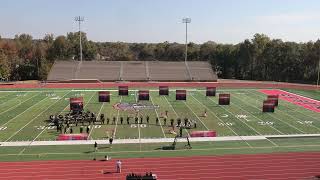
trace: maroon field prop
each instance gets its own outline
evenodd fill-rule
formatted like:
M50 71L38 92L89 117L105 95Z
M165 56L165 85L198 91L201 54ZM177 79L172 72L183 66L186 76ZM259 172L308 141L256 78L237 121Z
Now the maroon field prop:
M263 107L262 111L265 112L274 112L275 106L275 102L272 100L266 100L264 101L263 102Z
M149 90L139 90L138 95L139 101L143 100L147 100L148 102L149 98Z
M274 101L274 104L277 108L278 104L279 95L268 95L267 100Z
M159 95L169 95L169 87L167 86L159 86Z
M84 102L83 101L83 97L72 97L74 98L70 98L70 110L75 111L81 111L83 110L83 106Z
M119 91L118 89L119 93L119 96L128 96L128 86L119 86Z
M217 135L215 131L193 131L190 133L190 137L216 137Z
M206 96L216 96L216 87L207 87L206 92Z
M108 91L99 91L99 99L98 97L99 102L110 102L110 92Z
M219 94L219 105L230 105L230 94Z
M186 90L176 90L176 100L186 100L186 94L187 94Z
M60 134L57 138L58 141L71 140L86 140L88 139L88 135L87 133L83 133L81 134Z

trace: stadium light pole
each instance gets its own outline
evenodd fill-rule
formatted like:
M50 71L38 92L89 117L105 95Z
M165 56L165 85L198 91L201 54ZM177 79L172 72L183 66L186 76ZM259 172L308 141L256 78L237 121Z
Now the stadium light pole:
M79 23L79 36L80 50L80 60L82 63L82 46L81 37L82 39L81 34L81 22L85 21L84 20L84 17L78 16L76 18L75 16L75 21Z
M187 59L188 45L187 47L188 39L188 35L187 37L188 33L187 32L188 28L188 24L191 23L191 18L184 18L183 17L182 22L185 23L186 30L185 45L185 62L187 65Z

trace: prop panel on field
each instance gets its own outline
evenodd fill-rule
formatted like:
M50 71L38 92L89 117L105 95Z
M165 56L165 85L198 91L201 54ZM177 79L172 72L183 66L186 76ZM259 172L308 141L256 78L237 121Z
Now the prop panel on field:
M207 87L206 92L206 96L216 96L216 87Z
M70 110L75 111L81 111L83 110L83 106L84 102L83 101L83 97L72 97L74 98L70 98Z
M167 86L159 86L159 95L169 95L169 87Z
M99 99L98 97L99 102L110 102L110 92L108 91L99 91Z
M119 90L119 96L128 96L128 86L119 86L118 92Z
M230 94L219 94L219 105L230 105Z
M149 100L149 90L139 90L138 95L139 101L144 100Z
M187 92L186 90L176 90L176 100L186 100Z

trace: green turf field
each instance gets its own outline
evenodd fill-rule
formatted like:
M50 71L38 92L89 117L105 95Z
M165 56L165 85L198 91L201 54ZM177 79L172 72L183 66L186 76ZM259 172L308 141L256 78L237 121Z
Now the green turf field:
M165 138L174 137L175 135L169 133L170 127L170 123L169 119L186 118L193 120L197 122L197 128L188 130L184 133L187 134L194 130L215 130L219 136L277 135L298 134L320 134L320 114L303 108L285 101L280 100L279 105L275 113L261 113L262 102L267 96L254 89L219 89L217 93L231 93L231 105L227 106L218 106L218 97L206 97L204 89L189 89L187 99L187 101L175 101L175 92L171 91L169 96L159 96L156 90L150 92L151 97L150 101L142 101L138 103L149 105L159 105L159 109L141 110L139 115L150 116L150 124L143 123L135 125L131 119L131 125L127 125L125 120L127 116L134 116L136 112L118 110L114 109L113 105L120 102L132 103L136 102L137 96L136 91L130 91L128 96L118 96L116 91L112 91L111 99L111 103L99 103L97 90L47 89L33 89L35 90L5 91L0 91L0 142L19 141L32 141L55 140L58 134L55 128L48 125L47 121L50 114L63 114L68 112L69 106L69 97L83 96L85 101L85 110L89 110L98 114L102 113L111 119L114 117L117 119L115 124L103 125L92 125L89 135L90 139L106 139L114 133L115 139ZM288 149L287 147L294 149L301 149L301 147L293 148L291 146L297 146L305 141L298 139L290 144L290 140L284 139L270 139L268 140L247 142L239 141L235 143L225 142L203 142L195 143L196 147L191 151L196 151L196 149L204 149L217 148L216 144L220 144L222 148L227 148L232 149L233 145L238 149L243 146L250 151L254 147L260 147L273 148L279 144L283 144L283 148L276 147L281 150ZM79 145L75 146L14 147L0 147L0 154L44 154L51 151L56 152L68 152L85 154L86 145ZM127 149L134 152L136 151L153 150L160 147L165 144L144 144L141 150L141 144L129 145L117 145L119 148L119 152ZM302 95L307 94L310 98L319 99L320 95L319 91L301 91L297 92L291 91ZM160 118L160 125L156 125L155 118L163 115L165 111L168 111L168 118L167 123L165 126L162 118ZM79 126L73 127L74 133L79 133ZM207 117L202 117L204 110L207 110ZM120 124L120 117L124 117L124 123ZM287 141L290 145L285 145ZM1 160L5 156L0 156Z

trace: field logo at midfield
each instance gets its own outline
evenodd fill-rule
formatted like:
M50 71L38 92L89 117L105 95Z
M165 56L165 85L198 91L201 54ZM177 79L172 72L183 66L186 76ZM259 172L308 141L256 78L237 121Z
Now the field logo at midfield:
M305 97L292 93L287 92L282 90L260 90L260 92L261 92L268 95L279 95L280 100L284 100L294 104L305 108L311 110L315 112L320 112L320 101L315 100L310 98Z
M141 110L149 110L158 109L159 107L159 105L147 105L135 103L117 103L113 105L114 108L118 110L123 110L125 111L130 110L134 111Z

